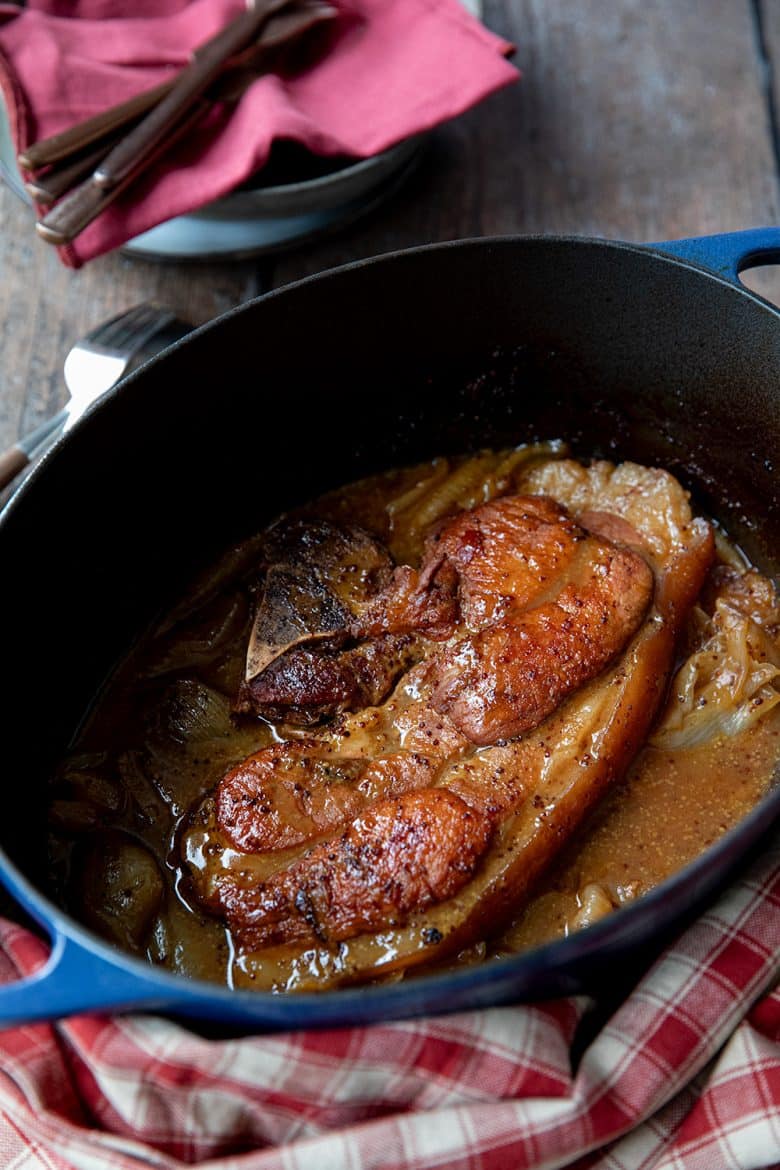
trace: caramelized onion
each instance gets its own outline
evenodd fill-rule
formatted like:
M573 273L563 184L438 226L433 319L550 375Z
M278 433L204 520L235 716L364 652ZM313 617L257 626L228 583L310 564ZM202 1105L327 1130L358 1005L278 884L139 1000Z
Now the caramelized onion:
M248 612L246 599L239 593L220 598L195 619L160 638L155 645L155 651L144 673L146 677L153 678L183 670L187 671L216 663L224 658L226 648L230 642L241 634L247 622Z
M650 741L653 746L668 750L692 748L722 735L734 736L766 716L780 701L780 646L760 625L722 601L718 601L711 622L711 634L698 651L688 658L673 680L670 699L660 723Z
M82 859L79 872L82 905L89 924L103 936L127 949L138 951L163 898L164 889L160 871L150 852L138 842L119 832L110 832L95 840L88 846Z
M521 474L540 461L562 457L567 451L566 444L552 441L535 444L524 444L510 451L483 452L455 465L444 459L435 460L428 474L401 496L387 503L387 511L391 524L390 547L399 562L415 564L419 559L425 535L436 522L460 510L467 510L500 496L515 486Z

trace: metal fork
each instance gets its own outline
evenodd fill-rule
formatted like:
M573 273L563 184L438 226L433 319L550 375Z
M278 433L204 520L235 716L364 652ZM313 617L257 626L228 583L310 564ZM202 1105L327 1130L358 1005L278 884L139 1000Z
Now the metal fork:
M99 325L72 347L64 362L64 378L71 397L63 409L17 441L0 456L0 489L4 488L25 468L74 425L89 405L118 383L124 377L150 358L190 332L193 326L179 318L171 311L151 303L146 303L134 307Z

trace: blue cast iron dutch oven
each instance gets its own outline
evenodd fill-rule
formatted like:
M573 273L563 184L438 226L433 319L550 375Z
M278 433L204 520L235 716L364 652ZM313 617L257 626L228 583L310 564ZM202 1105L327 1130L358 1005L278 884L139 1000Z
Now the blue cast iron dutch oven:
M780 259L780 228L646 246L571 238L477 239L424 247L346 266L264 296L211 323L141 369L91 410L74 432L47 457L9 505L0 522L2 559L4 813L0 830L0 879L52 941L51 958L34 977L0 988L0 1023L46 1019L83 1011L145 1009L257 1030L349 1024L607 988L616 972L653 953L755 854L780 810L780 787L704 856L638 902L581 933L514 958L397 984L299 996L238 992L164 973L111 948L54 905L46 893L46 784L103 681L135 637L199 565L285 508L366 473L442 453L539 437L567 437L584 456L629 457L670 468L766 572L777 573L780 520L774 464L779 448L780 312L739 285L740 270Z

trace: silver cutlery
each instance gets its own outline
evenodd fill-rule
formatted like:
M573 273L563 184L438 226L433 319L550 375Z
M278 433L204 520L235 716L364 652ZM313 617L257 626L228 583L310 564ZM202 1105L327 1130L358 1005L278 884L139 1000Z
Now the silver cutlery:
M145 303L134 307L99 325L72 347L64 362L64 379L71 398L63 409L17 441L0 456L0 490L6 486L75 423L89 406L134 369L190 332L194 326L177 317L172 311L151 303Z

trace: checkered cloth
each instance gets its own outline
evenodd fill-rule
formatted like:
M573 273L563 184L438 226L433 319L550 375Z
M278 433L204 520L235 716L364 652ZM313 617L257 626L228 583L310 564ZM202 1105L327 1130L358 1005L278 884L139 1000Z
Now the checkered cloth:
M575 1030L589 1006L583 999L507 1008L372 1027L232 1040L205 1039L177 1024L159 1018L77 1018L56 1026L25 1026L0 1035L0 1165L5 1170L124 1170L197 1164L215 1170L417 1170L514 1170L561 1167L592 1170L748 1170L780 1165L780 990L774 988L780 969L780 839L748 874L661 957L587 1047L573 1074L570 1053ZM34 969L46 956L41 942L8 922L0 930L0 979Z

